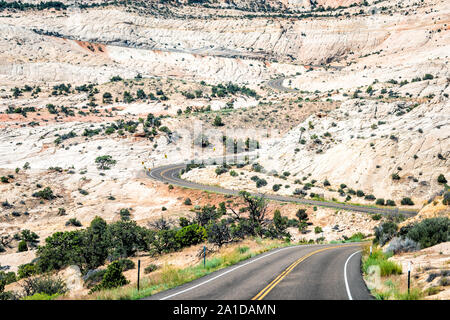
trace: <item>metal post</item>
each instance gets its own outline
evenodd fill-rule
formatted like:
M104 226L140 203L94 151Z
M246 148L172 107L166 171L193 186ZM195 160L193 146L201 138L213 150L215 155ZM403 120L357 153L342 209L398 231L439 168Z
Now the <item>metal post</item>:
M140 288L140 260L138 260L138 270L137 285L137 289L139 292Z
M408 267L408 296L410 293L410 280L411 266L411 262L409 262Z
M204 268L206 268L206 246L203 247L203 252L204 264Z
M372 244L370 247L370 255L369 255L371 258L372 254Z

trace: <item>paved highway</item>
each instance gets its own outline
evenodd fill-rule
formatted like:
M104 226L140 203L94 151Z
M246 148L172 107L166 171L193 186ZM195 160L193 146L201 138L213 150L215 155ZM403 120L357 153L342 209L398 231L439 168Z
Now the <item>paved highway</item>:
M227 189L221 187L201 184L181 179L179 176L179 172L186 167L186 164L173 164L154 168L149 173L147 170L147 175L156 180L187 188L198 189L218 193L233 195L237 196L240 191ZM367 207L355 205L306 199L299 198L292 196L285 196L273 194L265 194L263 195L266 199L284 202L291 202L316 206L322 206L337 209L354 211L368 213L393 214L402 214L406 216L412 216L417 214L417 211L409 210L403 210L388 208ZM263 194L257 194L253 193L253 195L261 196Z
M361 243L353 244L317 245L308 245L292 246L273 250L241 262L233 266L220 270L181 286L145 298L151 300L165 300L169 299L182 300L369 300L373 299L365 284L360 271L360 257Z

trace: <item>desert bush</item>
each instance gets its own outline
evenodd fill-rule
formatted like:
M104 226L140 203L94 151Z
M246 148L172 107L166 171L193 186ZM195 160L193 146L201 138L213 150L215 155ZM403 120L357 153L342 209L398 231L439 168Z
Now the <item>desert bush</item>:
M25 296L31 296L35 294L44 294L48 295L63 294L68 291L65 282L60 278L53 278L49 276L41 276L43 277L26 278L22 284L22 288Z
M192 202L190 198L186 198L184 202L185 205L192 205Z
M213 125L216 126L222 126L225 124L222 121L221 117L218 115L217 115L214 120Z
M50 187L47 187L42 190L39 191L32 194L33 197L39 198L47 200L51 200L57 197L55 196L54 196L53 192Z
M414 202L410 199L412 198L406 197L405 197L401 200L401 204L404 205L414 205Z
M444 175L442 174L440 174L437 179L438 183L443 184L447 183L447 181Z
M385 200L382 198L378 198L376 201L376 205L385 205Z
M212 243L220 247L224 244L225 244L231 241L231 232L229 227L225 220L223 220L219 222L212 221L208 224L207 231L207 236L208 242Z
M450 191L446 191L443 196L443 204L446 205L450 205Z
M159 230L155 235L155 236L151 242L150 249L150 254L159 254L172 252L177 250L180 248L179 243L176 238L177 231L172 229L168 229L166 230Z
M394 237L389 243L385 250L387 252L392 252L395 254L402 252L407 252L416 251L420 249L420 247L418 243L408 238L403 239L400 237Z
M135 221L119 221L108 225L108 236L110 240L107 240L108 244L108 259L111 261L120 258L124 258L134 256L137 251L149 249L149 243L153 240L154 232L143 227L137 225Z
M125 208L121 208L123 209L120 209L119 214L122 221L126 221L130 220L130 216L131 216L129 209Z
M206 240L207 236L206 230L204 227L197 224L192 224L185 227L184 227L177 231L175 237L180 247L185 247L197 244L202 242Z
M306 212L306 209L298 209L296 213L296 217L297 217L299 221L304 221L308 220L308 216Z
M267 185L267 181L264 179L258 179L256 182L256 187L259 188L263 186L266 186Z
M274 184L272 188L274 192L280 191L279 190L281 186L281 184Z
M375 233L375 237L374 242L375 244L379 244L382 246L394 237L396 234L398 227L394 222L388 221L382 224L374 229Z
M220 217L221 213L217 211L215 206L213 205L206 205L202 207L200 211L196 211L196 216L195 221L201 226L206 227L209 223L210 221L214 221Z
M90 270L83 278L85 286L90 289L91 288L97 285L102 281L103 277L106 272L106 269L102 269L100 270Z
M128 259L119 259L121 260L117 260L118 265L119 264L123 271L125 271L130 270L135 268L135 264L132 260Z
M220 175L229 171L228 170L227 168L223 166L220 166L215 169L215 173L218 175Z
M28 251L28 248L27 244L25 240L21 240L19 243L18 248L18 252L21 252Z
M450 228L450 219L447 217L439 217L433 218L425 219L410 228L406 236L407 237L420 244L421 249L429 247L444 242L450 241L449 226Z
M395 201L393 200L388 199L387 201L386 199L386 206L396 206Z
M382 215L380 214L373 214L372 217L373 220L377 221L381 219L382 217Z
M106 271L103 276L101 283L93 287L90 292L92 292L103 289L109 289L119 287L129 283L123 274L123 270L122 267L118 261L114 261L107 267Z
M154 264L152 264L148 265L146 268L145 266L144 273L146 274L150 273L158 269L158 266Z
M281 214L279 210L275 210L274 214L273 223L277 236L286 236L289 234L286 232L286 228L288 227L288 220L290 220L286 217L281 216Z
M32 263L28 263L19 266L18 269L17 276L18 274L18 279L26 278L36 274L38 273L38 266Z
M74 264L80 266L83 260L82 258L83 246L83 233L80 231L72 231L70 232L57 232L45 239L45 245L38 247L37 252L39 259L37 262L37 268L40 272L44 272L54 270L58 270L65 266Z
M113 160L111 155L104 155L104 156L100 156L95 159L95 163L96 163L99 170L105 170L110 169L115 163L116 165L116 160Z
M71 226L80 227L82 226L81 222L77 219L76 218L72 218L68 220L65 224L67 226Z
M13 272L8 272L0 271L0 293L4 290L4 286L17 281L18 280L15 273ZM1 301L1 297L0 299Z

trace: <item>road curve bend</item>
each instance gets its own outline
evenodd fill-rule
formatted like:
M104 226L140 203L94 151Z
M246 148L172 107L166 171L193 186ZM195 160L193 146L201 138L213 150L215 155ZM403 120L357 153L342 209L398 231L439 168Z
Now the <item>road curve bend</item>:
M182 169L186 168L186 164L171 164L163 166L157 167L150 170L146 170L146 174L150 177L156 180L167 183L183 187L202 190L212 192L237 196L240 191L223 188L218 186L207 185L193 182L186 180L180 178L179 174ZM335 209L354 211L373 214L377 213L382 214L402 214L406 216L413 216L417 214L417 211L409 210L404 210L384 208L370 207L360 206L352 204L347 204L323 201L299 198L292 196L285 196L273 194L260 194L252 193L252 195L263 196L267 199L284 202L290 202L309 205L327 207Z

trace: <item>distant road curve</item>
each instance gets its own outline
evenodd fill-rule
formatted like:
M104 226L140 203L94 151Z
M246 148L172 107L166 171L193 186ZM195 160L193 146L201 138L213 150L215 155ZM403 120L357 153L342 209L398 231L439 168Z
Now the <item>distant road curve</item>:
M275 90L283 92L291 92L291 93L295 92L299 92L299 90L283 86L283 83L285 79L290 78L293 76L288 77L282 76L277 78L269 80L270 81L265 82L265 85ZM343 66L328 66L326 67L335 70L340 70L344 68ZM313 68L317 68L324 67L323 65L308 65L307 67Z
M238 196L239 192L240 191L223 188L218 186L206 185L182 179L179 176L180 170L186 167L186 163L181 163L177 164L171 164L154 168L149 171L147 169L146 174L150 177L159 181L179 186L211 192ZM346 204L331 202L298 198L297 197L272 194L262 194L252 193L252 195L259 196L263 196L267 199L284 202L290 202L316 206L321 206L336 209L354 211L373 214L377 213L386 215L387 214L402 214L406 216L413 216L417 214L417 210L403 210L387 208L381 208L361 206L350 204Z

